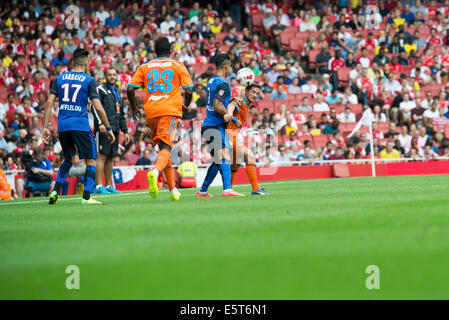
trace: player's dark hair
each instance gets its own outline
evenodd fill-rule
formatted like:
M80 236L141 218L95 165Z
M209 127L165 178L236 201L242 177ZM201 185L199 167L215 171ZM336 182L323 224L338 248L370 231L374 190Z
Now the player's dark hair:
M86 49L78 47L74 52L73 55L73 64L76 66L82 66L84 62L84 58L85 59L88 57L89 53Z
M155 52L158 57L165 57L170 55L170 51L171 47L170 43L167 37L159 37L155 42Z
M244 89L248 91L252 89L253 88L257 88L261 89L261 86L257 83L254 82L250 84Z
M215 56L215 61L216 69L220 69L227 64L231 64L231 60L228 54L224 53L220 53Z
M104 75L106 75L108 71L114 71L118 74L117 68L116 70L114 67L109 67L104 71Z

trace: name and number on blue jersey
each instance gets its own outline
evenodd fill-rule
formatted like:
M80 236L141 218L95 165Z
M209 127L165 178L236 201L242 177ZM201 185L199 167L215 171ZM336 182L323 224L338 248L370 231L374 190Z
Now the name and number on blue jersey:
M226 80L219 76L213 76L208 82L207 88L206 105L206 116L203 122L203 127L216 126L222 125L224 121L223 116L216 112L215 112L213 108L214 100L217 99L223 103L226 109L228 105L231 98L231 89L230 84Z
M58 132L70 131L74 130L79 131L91 131L88 119L88 114L87 109L88 99L99 99L97 91L97 84L95 79L84 73L76 72L67 72L59 76L53 83L50 92L58 97L59 101L58 126Z

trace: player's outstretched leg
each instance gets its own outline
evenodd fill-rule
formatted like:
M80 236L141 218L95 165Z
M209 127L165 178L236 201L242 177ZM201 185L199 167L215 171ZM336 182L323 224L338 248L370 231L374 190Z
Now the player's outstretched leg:
M223 189L222 196L244 196L244 194L241 194L232 189L231 184L231 166L229 160L225 159L222 159L222 161L220 165L220 172L222 176L223 185Z
M100 202L90 197L91 192L92 192L96 182L96 166L88 163L95 163L95 161L90 160L92 161L86 161L87 164L86 168L86 172L84 178L84 189L83 198L81 202L83 204L102 204L102 202Z
M257 170L255 164L255 159L251 151L246 148L245 147L244 159L246 163L246 172L252 186L252 195L269 195L269 193L265 191L265 189L260 187L258 183L257 174Z
M166 167L163 171L165 176L166 177L170 192L170 197L172 201L176 201L180 200L181 196L181 194L176 187L173 171L171 158L170 158Z
M257 176L257 171L256 166L252 164L248 164L246 167L246 171L249 179L252 186L252 195L269 195L269 193L265 191L265 189L260 187L258 183Z
M158 154L154 169L148 172L147 176L149 185L149 192L152 198L157 198L158 194L158 185L157 183L159 175L167 166L170 159L170 147L165 144L166 143L161 143L160 146L161 150Z
M59 169L58 174L56 180L55 186L49 197L49 204L52 205L57 203L59 196L59 194L61 187L66 179L69 173L69 172L72 165L71 161L65 160Z
M232 164L231 167L231 186L232 188L234 184L234 180L237 173L240 167L240 165L238 164Z
M219 166L215 162L212 162L208 169L207 173L199 192L196 195L196 197L211 197L213 196L208 193L208 189L211 184L215 178L219 170Z

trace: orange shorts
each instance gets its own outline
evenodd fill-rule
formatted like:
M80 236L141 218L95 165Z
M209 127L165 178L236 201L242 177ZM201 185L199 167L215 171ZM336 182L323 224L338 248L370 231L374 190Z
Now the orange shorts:
M169 115L171 116L162 116L150 119L148 119L148 124L150 128L151 132L151 137L155 146L161 141L170 146L171 147L176 134L176 129L179 118L175 116Z

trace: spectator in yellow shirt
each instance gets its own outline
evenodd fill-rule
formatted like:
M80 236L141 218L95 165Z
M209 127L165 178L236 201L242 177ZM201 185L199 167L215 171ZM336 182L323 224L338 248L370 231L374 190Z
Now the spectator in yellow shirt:
M214 23L210 26L212 33L216 34L220 33L222 29L222 25L218 16L217 15L214 19Z
M407 42L408 43L404 44L404 49L407 54L410 54L410 51L414 50L416 52L418 51L418 47L416 43L413 42L413 38L411 37L410 37Z
M380 153L380 158L383 159L396 159L400 158L400 156L399 152L395 149L393 147L393 143L392 141L388 141L385 149L383 149Z

